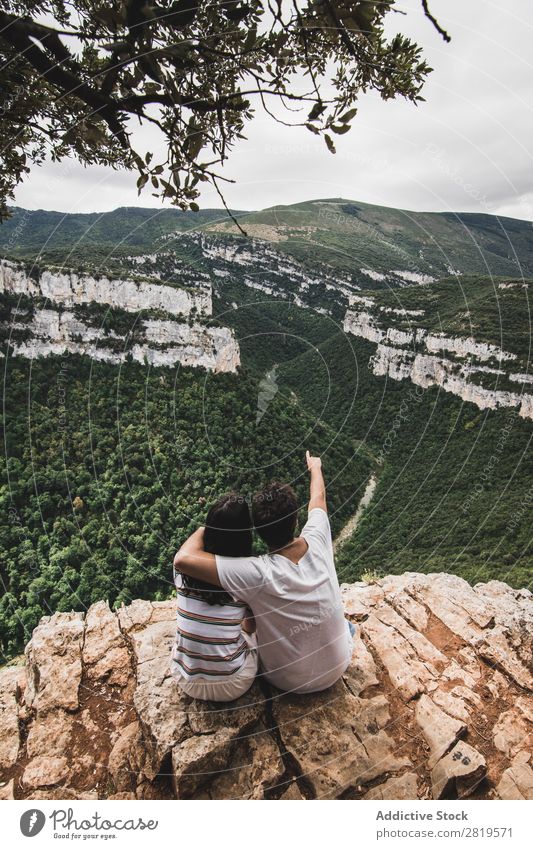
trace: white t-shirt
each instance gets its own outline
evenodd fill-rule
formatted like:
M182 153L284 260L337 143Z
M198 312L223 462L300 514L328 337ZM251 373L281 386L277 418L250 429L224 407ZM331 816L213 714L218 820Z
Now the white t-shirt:
M334 684L347 668L351 657L351 636L344 615L337 575L335 570L330 526L327 514L322 508L314 508L309 513L308 520L301 533L308 545L308 550L297 565L279 553L247 558L230 558L217 555L216 562L220 584L227 591L249 605L255 615L260 660L265 678L280 689L297 693L320 691Z

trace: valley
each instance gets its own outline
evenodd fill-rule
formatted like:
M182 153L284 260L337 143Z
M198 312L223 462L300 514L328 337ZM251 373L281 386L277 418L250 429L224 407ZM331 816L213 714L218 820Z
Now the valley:
M206 506L222 491L238 487L249 496L267 477L291 480L303 502L306 484L303 456L306 448L323 455L334 536L339 535L337 566L341 581L408 571L456 573L472 583L496 578L517 587L531 587L533 568L530 527L533 474L530 447L533 412L530 299L533 252L530 223L479 216L409 213L335 199L236 215L248 237L214 210L197 213L126 209L100 216L73 216L18 210L0 229L0 292L2 345L4 458L1 495L8 522L1 530L0 640L5 657L17 651L43 613L83 608L103 598L115 606L137 597L161 600L172 594L170 564L175 549L205 516ZM367 502L369 481L378 481Z

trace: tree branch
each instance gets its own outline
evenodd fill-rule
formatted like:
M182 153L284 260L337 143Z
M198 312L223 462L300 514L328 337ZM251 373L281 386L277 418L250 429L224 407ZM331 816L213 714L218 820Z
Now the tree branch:
M32 23L0 11L0 26L2 30L1 37L13 47L48 81L59 88L64 93L76 97L89 106L106 122L109 128L124 148L129 147L128 137L122 124L118 117L116 104L103 96L70 71L51 61L46 55L30 38Z
M428 18L437 31L443 38L445 42L450 42L451 38L447 32L442 28L436 19L432 14L429 9L428 4L428 0L421 0L425 16Z

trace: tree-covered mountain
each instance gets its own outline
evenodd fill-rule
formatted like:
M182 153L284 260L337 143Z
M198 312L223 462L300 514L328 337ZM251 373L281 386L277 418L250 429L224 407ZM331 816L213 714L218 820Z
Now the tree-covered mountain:
M193 230L210 222L224 221L227 216L223 210L215 209L195 212L173 209L149 209L133 207L122 207L110 212L98 213L66 213L43 210L27 210L12 206L10 217L0 225L0 250L5 254L32 258L37 255L63 251L64 258L72 253L87 252L93 247L119 253L133 249L153 247L157 240L171 233Z
M238 221L250 236L273 242L277 248L311 265L317 260L327 263L333 267L356 275L365 287L386 282L381 275L394 277L393 271L404 271L406 283L428 275L434 278L452 273L463 274L530 276L533 272L533 243L531 222L479 213L421 213L334 198L276 207L259 212L236 214ZM237 227L230 221L207 224L207 231L237 234Z
M337 198L311 201L254 212L232 212L249 238L258 238L312 267L317 260L355 276L368 288L384 282L378 275L394 275L393 271L404 271L406 283L425 276L439 277L449 273L466 274L529 276L533 274L532 222L480 213L425 213L396 209ZM184 212L173 209L120 208L106 213L76 214L11 208L11 216L0 228L0 250L7 255L30 257L55 251L55 256L64 258L95 247L120 254L131 249L151 248L171 233L200 232L244 236L224 210L216 209Z

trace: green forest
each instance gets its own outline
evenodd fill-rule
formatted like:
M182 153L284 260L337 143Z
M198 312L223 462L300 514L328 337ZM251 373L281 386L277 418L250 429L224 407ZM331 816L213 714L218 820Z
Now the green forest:
M58 610L82 609L102 598L117 606L138 597L161 599L172 594L171 563L176 549L204 518L208 506L220 493L236 488L248 495L272 477L292 482L304 503L307 479L304 457L306 447L317 452L329 444L328 463L337 472L330 493L337 527L356 507L371 466L365 450L353 454L351 441L314 422L294 401L278 396L256 426L257 380L251 375L207 375L199 369L156 369L148 373L143 365L129 364L121 370L73 356L29 362L12 358L7 365L3 430L5 442L1 493L3 514L9 519L0 527L1 571L4 592L0 605L0 628L3 655L13 654L27 640L40 617Z
M409 382L376 377L368 367L376 346L343 332L333 320L277 302L263 303L243 291L239 291L240 310L224 315L229 324L232 318L238 335L246 336L255 327L262 333L285 331L291 349L279 366L279 383L283 394L297 400L299 406L315 416L341 440L347 439L353 450L366 450L378 479L377 491L359 523L356 534L340 548L336 561L340 580L408 571L446 571L458 573L473 583L498 578L520 588L533 586L533 555L531 551L531 522L533 494L533 461L530 449L533 430L530 421L520 418L515 409L483 410L435 387L423 390ZM261 346L256 343L246 359L253 366L259 356L264 370L281 357L279 347L273 344ZM520 341L519 353L525 354L527 316L518 321L516 313L505 336ZM482 289L483 316L491 310L484 280L472 279L466 285ZM336 502L331 509L334 528L344 522ZM336 469L325 453L326 474L335 481ZM472 315L482 321L481 307L472 307ZM447 303L447 287L443 285L443 302Z

